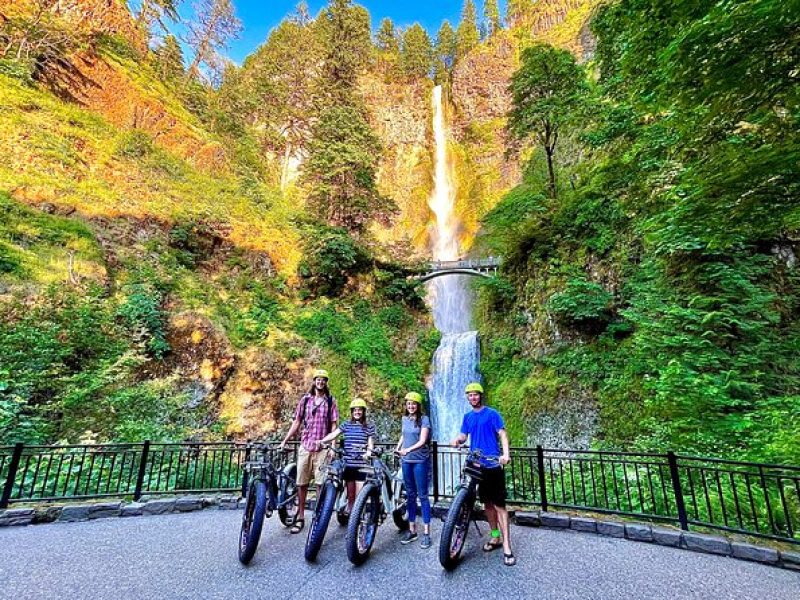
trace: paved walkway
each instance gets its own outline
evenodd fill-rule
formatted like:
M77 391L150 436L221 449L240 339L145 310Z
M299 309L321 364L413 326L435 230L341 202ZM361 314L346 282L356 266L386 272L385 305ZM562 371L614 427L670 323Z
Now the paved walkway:
M243 567L235 558L240 512L209 510L198 513L0 528L0 599L52 599L166 600L173 599L397 599L534 599L549 600L724 599L797 600L800 596L800 573L728 558L575 532L518 527L512 528L519 564L511 568L502 565L500 552L482 554L473 528L464 561L453 573L445 573L438 564L436 550L441 523L433 522L434 547L424 551L416 544L401 547L395 528L388 522L381 527L370 560L360 568L348 563L344 547L345 531L333 522L317 563L308 565L303 558L304 533L295 537L280 526L276 516L266 522L258 552L249 567Z

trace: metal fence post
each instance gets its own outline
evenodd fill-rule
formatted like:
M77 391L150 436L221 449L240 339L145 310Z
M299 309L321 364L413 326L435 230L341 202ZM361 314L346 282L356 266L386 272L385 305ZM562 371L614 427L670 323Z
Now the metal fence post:
M134 501L139 501L141 497L147 461L148 459L150 447L150 440L146 440L143 444L136 484L134 494Z
M432 441L432 468L434 505L438 502L439 496L439 481L438 474L439 470L438 461L439 460L438 443L437 441Z
M536 450L538 475L541 499L541 508L543 512L546 512L548 507L545 479L544 454L542 445L537 445Z
M689 530L688 522L677 463L677 458L674 452L670 451L667 454L668 463L673 487L680 526L682 530Z
M2 496L0 499L0 509L4 509L8 507L12 493L13 487L23 451L24 443L18 442L15 446L12 456L7 477L4 486Z

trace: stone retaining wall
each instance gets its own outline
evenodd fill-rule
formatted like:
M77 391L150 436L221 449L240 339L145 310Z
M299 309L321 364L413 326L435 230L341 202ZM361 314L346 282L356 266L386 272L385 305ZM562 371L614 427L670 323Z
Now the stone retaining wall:
M59 505L42 505L34 507L14 508L0 511L0 527L46 523L84 521L110 517L125 517L188 512L209 509L240 509L244 502L234 495L208 495L206 496L161 497L144 498L139 502L116 501Z
M566 529L655 544L753 561L798 571L800 571L800 552L780 550L727 539L723 537L640 523L620 522L568 515L570 514L534 511L532 512L516 512L515 521L517 525L544 527L552 529Z

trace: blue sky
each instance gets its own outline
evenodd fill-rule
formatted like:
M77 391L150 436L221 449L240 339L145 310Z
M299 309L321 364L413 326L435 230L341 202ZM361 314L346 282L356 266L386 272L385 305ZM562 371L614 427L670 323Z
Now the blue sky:
M356 2L367 8L371 14L373 30L377 28L382 18L389 17L399 26L406 26L418 22L427 29L431 36L435 36L443 20L448 19L455 28L460 18L463 0L425 0L421 1L395 0L361 0ZM231 42L226 54L238 64L264 42L272 29L287 15L293 13L299 0L233 0L238 16L243 21L244 29L240 38ZM327 0L306 0L312 16L316 16L320 9L327 4ZM191 15L191 0L184 0L180 10L181 16L188 19ZM483 0L474 0L480 20L482 13ZM499 0L501 14L504 14L505 0ZM136 0L131 0L130 4L136 9L140 3Z
M362 0L355 3L367 7L372 17L372 25L375 30L383 17L390 17L396 25L403 26L419 22L434 37L444 19L448 19L454 27L459 21L464 0L429 0L425 1L391 0ZM234 0L237 12L244 25L244 30L240 39L232 42L228 50L229 57L239 63L265 41L270 31L274 27L288 14L293 12L299 0ZM324 0L306 0L312 16L316 16L320 9L328 3ZM482 14L482 0L474 0L478 11L479 19ZM499 0L501 15L504 10L505 0Z

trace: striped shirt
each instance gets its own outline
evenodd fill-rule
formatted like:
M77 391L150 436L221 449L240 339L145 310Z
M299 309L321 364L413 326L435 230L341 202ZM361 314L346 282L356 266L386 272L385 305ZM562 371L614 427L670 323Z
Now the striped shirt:
M345 452L345 465L351 467L359 467L367 464L362 456L366 450L368 440L370 437L374 438L376 433L374 425L370 423L364 425L351 419L343 422L339 427L343 434L343 445Z

